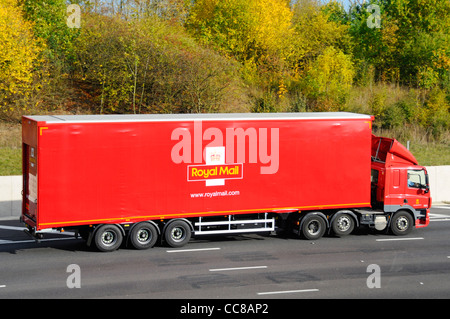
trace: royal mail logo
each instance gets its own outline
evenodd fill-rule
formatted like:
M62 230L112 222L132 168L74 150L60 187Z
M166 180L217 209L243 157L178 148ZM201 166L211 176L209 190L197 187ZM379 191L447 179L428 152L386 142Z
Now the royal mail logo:
M220 128L210 126L204 130L202 120L194 120L193 126L176 127L171 134L171 140L176 141L171 150L171 158L174 164L179 164L183 163L190 164L202 164L213 165L239 163L260 164L260 174L276 174L279 169L279 128L230 127Z
M225 163L225 147L221 146L217 147L205 147L205 159L206 163L202 165L188 165L188 181L205 181L205 186L220 186L225 185L225 180L230 179L243 179L243 163Z
M243 164L224 164L220 165L188 165L188 181L201 181L216 180L239 179L243 179Z

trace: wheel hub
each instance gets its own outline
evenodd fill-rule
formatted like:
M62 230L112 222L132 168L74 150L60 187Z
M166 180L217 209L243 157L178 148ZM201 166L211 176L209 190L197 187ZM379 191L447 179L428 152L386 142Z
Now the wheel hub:
M398 229L402 231L403 231L407 230L409 226L408 219L405 217L399 217L396 224Z
M183 229L179 227L176 227L172 229L171 235L173 239L173 240L178 241L182 241L184 237L184 231Z
M113 245L116 241L116 237L114 233L110 231L105 231L102 235L102 243L105 245L109 246Z
M313 221L309 223L307 228L309 233L312 235L316 235L318 232L320 228L320 226L318 222L317 221Z
M350 227L351 223L348 217L346 216L340 216L337 221L337 226L339 230L343 232L347 231Z
M138 231L137 237L138 241L144 243L148 241L150 237L150 235L148 231L144 229L142 229Z

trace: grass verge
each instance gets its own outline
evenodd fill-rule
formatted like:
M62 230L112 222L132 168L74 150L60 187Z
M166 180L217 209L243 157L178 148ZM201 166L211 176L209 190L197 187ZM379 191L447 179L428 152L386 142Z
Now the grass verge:
M22 175L22 148L8 148L4 147L0 149L0 176L17 175Z

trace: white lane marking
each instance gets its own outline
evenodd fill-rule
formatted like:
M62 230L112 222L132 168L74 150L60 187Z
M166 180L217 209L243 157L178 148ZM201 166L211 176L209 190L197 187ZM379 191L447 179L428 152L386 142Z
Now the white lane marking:
M383 241L400 241L417 240L422 240L425 238L421 237L417 237L415 238L399 238L381 239L377 239L375 240L380 242Z
M266 266L252 266L248 267L242 267L228 268L210 269L208 270L212 272L219 271L228 271L241 270L258 269L262 269L269 268Z
M317 292L320 290L318 289L304 289L302 290L294 290L280 291L264 292L260 292L256 294L261 295L279 294L285 294L294 293L311 292Z
M205 251L218 250L222 249L220 248L216 247L218 248L209 248L195 249L191 249L175 250L168 250L165 252L169 253L172 253L187 252Z
M430 213L429 216L431 218L446 218L450 217L450 216L446 215L447 214L442 214Z
M432 206L432 208L446 209L450 209L450 206Z
M429 215L430 219L430 222L439 221L450 221L450 216L443 214L430 213Z
M5 288L7 286L5 285L0 285L0 288Z

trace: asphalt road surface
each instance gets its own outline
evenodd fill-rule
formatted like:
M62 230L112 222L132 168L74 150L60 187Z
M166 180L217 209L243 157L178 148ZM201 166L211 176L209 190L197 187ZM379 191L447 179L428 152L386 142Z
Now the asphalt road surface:
M313 242L293 238L253 235L246 235L192 239L188 245L180 249L158 246L148 250L140 251L125 247L110 253L102 253L86 247L83 240L60 234L50 234L38 245L21 231L22 225L16 220L0 220L0 299L11 298L147 298L192 300L199 299L239 299L250 302L235 307L234 311L256 310L256 304L264 304L264 299L287 298L291 299L318 298L450 298L450 205L431 208L431 222L427 228L414 230L404 238L363 230L343 238L325 237ZM232 305L224 305L219 310L217 305L215 311L233 311ZM181 311L210 311L206 308L189 309L187 304ZM190 307L196 303L191 301Z

